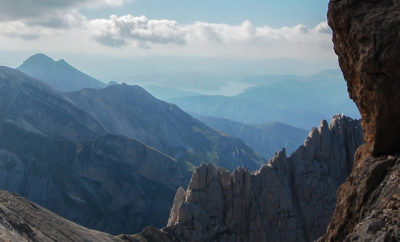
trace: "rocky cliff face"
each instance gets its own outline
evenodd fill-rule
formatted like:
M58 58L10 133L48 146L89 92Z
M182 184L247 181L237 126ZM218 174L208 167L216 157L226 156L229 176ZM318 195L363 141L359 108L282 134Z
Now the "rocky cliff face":
M359 122L343 116L339 115L334 117L330 124L325 121L321 122L320 126L311 130L308 137L302 146L289 157L286 157L285 151L279 152L269 161L268 165L253 173L241 168L231 172L221 168L218 169L211 165L203 165L195 171L187 190L179 189L176 194L168 225L163 231L178 240L193 241L209 241L213 240L232 241L310 241L316 239L323 234L332 214L336 199L336 189L344 180L352 168L354 151L363 141Z
M399 33L400 29L400 1L383 0L379 1L369 1L331 0L328 15L329 25L333 28L335 50L339 57L340 64L348 85L350 95L360 109L364 134L366 138L366 145L358 149L355 158L355 164L351 174L344 184L340 187L335 211L326 233L320 241L400 241L400 235L400 144L400 129L398 124L400 120L400 71L397 67L400 60L400 54L398 50L400 43Z
M354 168L348 179L340 188L338 192L338 198L335 211L326 233L321 239L321 241L400 241L400 155L384 155L372 157L365 146L358 149L355 158L355 163Z
M353 0L331 0L329 7L328 20L333 32L334 47L339 59L340 66L347 81L350 96L356 103L362 116L362 125L366 142L372 154L382 154L400 151L400 127L397 123L400 119L400 71L398 67L400 63L400 39L398 35L400 31L400 2L396 0L375 0L371 1Z

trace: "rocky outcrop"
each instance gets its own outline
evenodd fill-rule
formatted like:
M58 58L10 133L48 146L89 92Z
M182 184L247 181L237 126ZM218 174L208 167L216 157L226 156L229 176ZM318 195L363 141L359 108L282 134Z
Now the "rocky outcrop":
M398 35L400 31L400 2L396 0L374 0L370 1L356 0L331 0L328 15L328 21L333 31L333 39L335 51L339 58L340 66L347 81L350 96L356 103L362 116L362 125L366 142L373 154L384 154L392 152L400 152L400 128L398 124L400 119L400 71L398 67L400 63L400 39Z
M178 240L190 241L312 241L322 235L328 223L333 211L336 199L336 189L344 180L352 168L354 151L363 141L359 122L343 116L339 115L334 117L330 124L325 121L321 122L320 126L311 130L308 137L302 146L289 157L286 157L285 151L278 152L269 162L266 166L253 173L242 167L230 172L222 168L216 168L212 165L204 165L195 170L186 192L180 188L176 194L168 225L163 232Z
M107 234L82 227L58 216L51 212L15 194L0 190L0 241L18 241L22 242L29 241L35 242L52 241L122 241Z
M51 242L55 241L72 242L86 242L90 241L109 242L125 242L162 241L174 241L168 235L150 227L145 229L142 233L135 235L124 235L114 236L101 232L85 228L63 218L16 194L0 190L0 241L25 242Z
M337 202L334 214L326 232L320 241L400 241L400 235L400 134L400 129L398 125L400 121L400 81L400 72L397 66L400 61L400 54L398 50L400 43L399 33L400 29L400 1L367 1L331 0L328 13L329 25L333 28L335 50L339 57L340 64L348 84L350 95L359 108L362 116L362 124L367 143L358 149L355 158L355 164L351 174L344 184L339 189Z

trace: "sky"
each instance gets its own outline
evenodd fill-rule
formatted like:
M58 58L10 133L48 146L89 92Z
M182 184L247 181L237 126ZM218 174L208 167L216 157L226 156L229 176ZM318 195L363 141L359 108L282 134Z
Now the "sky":
M242 0L205 0L199 1L185 0L0 0L0 64L15 67L32 54L39 52L47 54L56 59L62 58L104 81L119 79L136 74L159 71L177 71L182 68L186 71L211 72L220 64L224 72L236 72L258 74L309 74L320 70L337 68L337 59L333 51L330 29L326 22L326 15L328 0Z

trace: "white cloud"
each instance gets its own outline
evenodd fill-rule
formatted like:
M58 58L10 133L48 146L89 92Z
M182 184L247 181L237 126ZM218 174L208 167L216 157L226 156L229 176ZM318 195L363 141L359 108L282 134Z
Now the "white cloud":
M87 23L87 27L93 39L105 45L118 47L132 43L137 46L144 46L149 47L149 44L165 44L169 43L182 44L186 43L180 27L176 21L166 20L148 20L145 16L137 17L130 15L119 17L113 15L108 19L98 19L92 20Z
M108 18L89 20L74 10L66 12L62 15L29 19L6 21L0 22L0 43L8 43L6 38L29 40L29 46L26 42L23 48L43 49L45 52L51 45L53 51L57 48L76 52L85 51L100 53L113 53L121 55L139 54L209 56L230 56L254 58L289 58L302 59L335 58L332 48L331 30L325 21L312 28L308 28L301 24L290 27L275 28L268 26L254 26L249 20L237 25L201 22L197 22L190 24L181 24L173 20L167 20L149 19L144 16L134 16L130 15L120 16L113 15ZM123 4L123 0L96 0L100 4ZM14 49L22 48L15 44Z
M261 45L276 44L299 45L320 45L328 39L330 43L330 29L326 22L322 22L312 29L307 28L303 25L299 25L292 27L274 28L267 26L256 27L249 21L245 21L239 25L219 24L215 23L197 22L193 24L185 25L181 25L172 20L150 20L144 16L136 17L129 15L118 17L114 15L107 19L98 19L89 21L87 25L89 32L93 39L104 45L120 47L125 45L144 46L149 47L160 44L172 44L183 45L238 44L247 45L256 44Z

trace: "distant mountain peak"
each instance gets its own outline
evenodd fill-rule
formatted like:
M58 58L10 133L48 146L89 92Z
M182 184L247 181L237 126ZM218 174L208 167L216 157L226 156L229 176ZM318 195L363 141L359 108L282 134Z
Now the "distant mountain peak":
M30 63L52 63L56 62L50 57L42 53L38 53L31 56L27 59L24 61L22 65L24 65Z
M106 84L101 82L90 76L80 71L69 64L63 59L56 61L52 58L42 53L38 53L30 57L24 61L22 65L17 68L19 70L30 76L42 81L58 91L67 92L80 90L84 88L102 88L106 86Z

